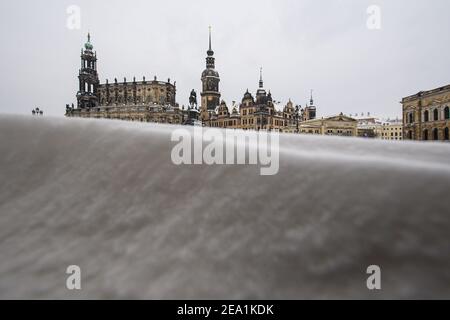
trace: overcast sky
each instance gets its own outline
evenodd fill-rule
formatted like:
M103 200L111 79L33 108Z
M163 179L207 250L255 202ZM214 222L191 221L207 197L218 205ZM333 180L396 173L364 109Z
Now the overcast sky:
M309 90L313 89L319 115L325 116L340 113L370 113L385 117L401 116L400 100L404 96L450 83L450 18L450 0L275 0L205 1L129 0L64 1L58 0L12 0L0 2L1 68L0 90L1 94L0 113L29 113L34 106L42 107L48 114L59 116L64 114L66 103L76 102L77 78L80 61L80 49L86 41L87 30L91 32L93 44L98 56L98 68L101 81L145 76L149 79L156 75L159 79L177 81L177 102L187 104L189 93L193 87L198 93L201 88L200 75L204 68L208 39L208 25L212 26L216 65L221 77L220 90L223 98L229 106L233 100L240 101L247 87L253 94L258 86L259 68L263 67L265 88L270 89L275 100L285 103L290 98L297 104L304 105L309 98ZM367 8L375 3L381 10L381 30L370 30L367 26ZM81 10L81 29L67 29L67 7L77 5Z

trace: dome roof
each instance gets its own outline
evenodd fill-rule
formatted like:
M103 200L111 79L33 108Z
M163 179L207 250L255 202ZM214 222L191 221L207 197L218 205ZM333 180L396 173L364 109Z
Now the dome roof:
M84 46L86 50L92 50L93 48L93 46L90 41L90 33L88 33L87 37L87 41Z
M85 45L85 49L88 50L92 50L93 49L93 45L89 42L86 42Z
M215 69L209 68L207 69L205 69L202 73L202 78L207 77L215 77L219 78L219 74Z

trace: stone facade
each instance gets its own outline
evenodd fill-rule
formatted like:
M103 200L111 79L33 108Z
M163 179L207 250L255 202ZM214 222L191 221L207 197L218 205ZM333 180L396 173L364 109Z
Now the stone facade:
M338 136L342 136L357 137L357 120L350 117L346 116L341 113L340 115L324 118L312 120L301 122L300 127L300 133L307 134L325 135Z
M118 83L117 78L111 85L106 79L106 83L98 86L97 94L101 106L124 106L147 105L165 105L176 106L175 98L176 90L175 84L170 83L170 79L166 82L158 81L156 77L151 81L146 81L144 76L142 81L137 82L134 78L132 82L127 82L125 78L122 83Z
M384 123L378 128L377 137L383 140L403 140L403 123L401 122L394 121L392 122L388 122Z
M418 140L425 141L429 140L440 141L449 141L450 115L450 85L449 85L426 91L422 91L416 94L406 97L402 99L403 113L403 138L406 140Z

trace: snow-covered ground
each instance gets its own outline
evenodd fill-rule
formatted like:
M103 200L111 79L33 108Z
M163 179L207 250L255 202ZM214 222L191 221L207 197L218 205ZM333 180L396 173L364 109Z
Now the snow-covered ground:
M174 144L169 140L174 126L101 120L84 120L0 115L0 298L275 298L450 298L450 144L391 142L359 139L280 135L280 172L273 176L261 176L256 166L174 166L170 157ZM382 269L382 291L369 291L366 286L366 268L374 263ZM82 274L82 291L69 291L66 287L66 267L79 264Z

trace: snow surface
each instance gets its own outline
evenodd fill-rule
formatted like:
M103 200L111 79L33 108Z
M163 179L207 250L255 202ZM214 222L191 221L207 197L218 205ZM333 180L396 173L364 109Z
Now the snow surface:
M436 143L393 142L356 139L285 135L280 136L280 170L276 176L260 176L258 166L174 166L169 157L175 142L169 141L174 126L101 120L86 120L0 115L0 298L158 298L293 299L308 298L450 298L450 144ZM74 263L82 269L82 291L66 290L66 268ZM382 271L382 290L375 292L366 289L366 267L378 264Z

